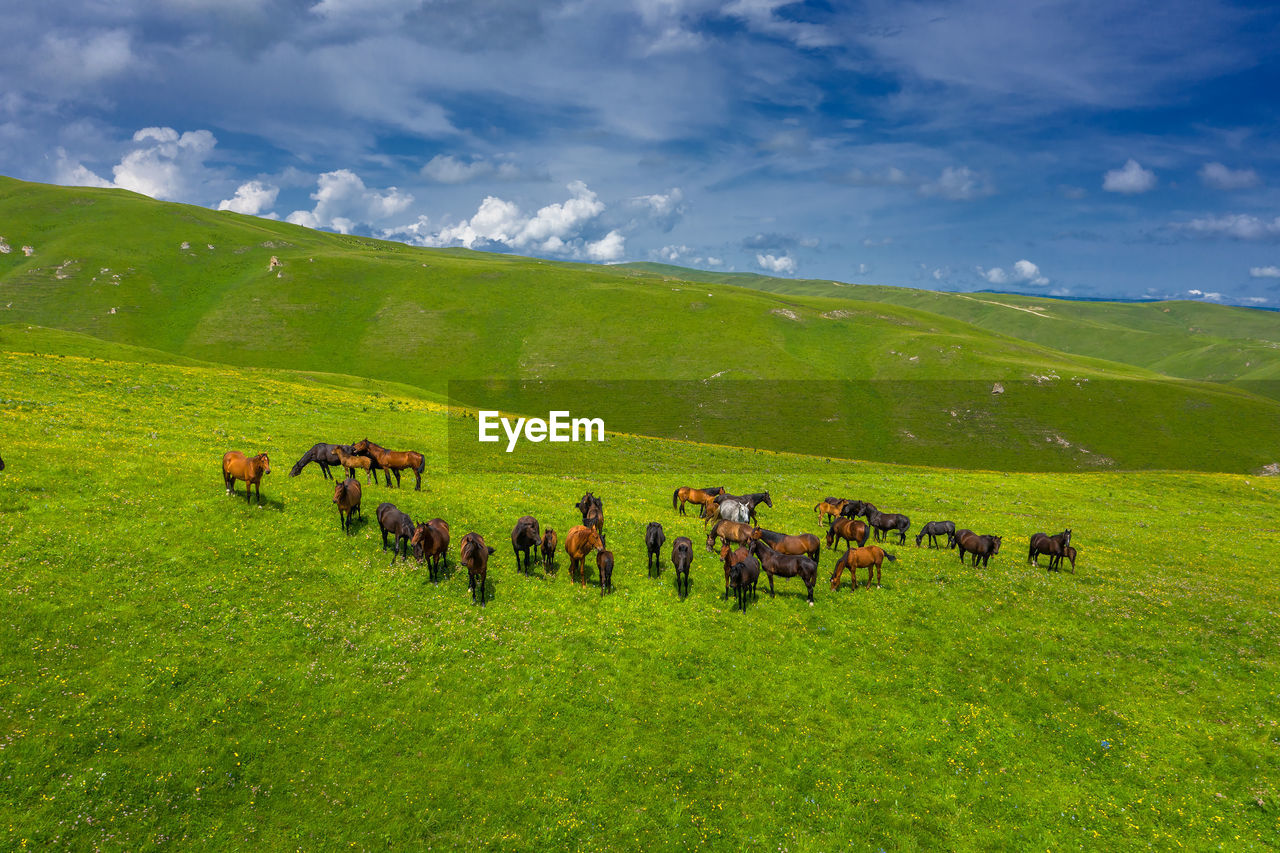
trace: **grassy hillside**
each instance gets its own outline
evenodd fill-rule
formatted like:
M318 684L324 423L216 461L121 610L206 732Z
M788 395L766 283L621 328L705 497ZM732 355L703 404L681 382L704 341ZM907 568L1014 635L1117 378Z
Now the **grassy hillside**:
M83 342L79 357L0 353L0 592L6 604L0 642L0 829L6 847L141 848L176 842L205 849L408 845L471 849L992 849L1157 847L1269 849L1277 842L1277 596L1276 479L1187 474L1004 475L826 460L615 436L606 445L569 447L563 467L534 474L460 471L445 454L446 410L385 385L200 365L106 361ZM720 567L697 547L690 599L678 600L670 577L646 579L641 532L651 519L697 539L701 523L673 515L668 498L675 485L708 481L774 494L763 519L776 529L817 531L811 505L825 493L858 495L922 521L942 517L1007 539L987 570L959 565L953 552L899 547L881 588L831 593L821 581L812 609L794 580L739 615L722 602ZM288 465L314 441L364 437L428 454L423 492L365 487L365 525L344 538L317 470L289 479ZM472 607L460 572L434 587L413 564L388 567L371 512L388 497L419 519L438 515L496 545L488 608ZM562 532L576 520L572 504L587 487L604 496L617 592L609 598L568 584L565 563L518 578L504 543L515 517L530 512ZM217 465L226 448L271 452L262 511L223 494ZM1052 575L1025 565L1026 535L1072 526L1080 553L1079 574Z

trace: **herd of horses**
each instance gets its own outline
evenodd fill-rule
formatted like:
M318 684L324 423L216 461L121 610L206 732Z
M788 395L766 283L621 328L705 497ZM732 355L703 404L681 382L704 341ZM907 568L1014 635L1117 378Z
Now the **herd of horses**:
M725 577L724 600L733 592L738 610L745 612L748 600L754 600L761 572L768 576L770 597L775 596L775 579L799 578L805 586L808 603L813 604L823 540L811 533L787 534L760 527L756 515L758 505L774 506L768 491L731 496L723 486L704 488L681 487L673 493L672 508L684 516L688 504L699 506L706 531L705 551L719 555ZM826 522L825 546L835 552L844 544L829 580L831 590L839 590L845 570L850 573L852 590L859 589L859 570L866 569L866 585L880 585L882 564L899 558L867 539L886 542L896 534L898 545L905 545L911 522L905 514L883 512L870 502L828 496L813 507L819 522ZM316 443L289 471L293 477L314 461L326 479L335 480L333 497L342 530L349 534L361 512L362 487L355 471L364 469L366 485L382 471L388 488L394 473L398 487L402 470L415 473L415 490L420 490L425 457L417 451L390 451L366 439L347 445ZM391 547L391 565L410 556L427 565L430 580L435 583L448 565L450 525L439 517L417 524L393 503L383 502L376 511L384 552ZM587 586L587 558L594 552L600 595L611 592L615 555L606 545L604 501L589 490L574 506L582 520L562 537L571 581ZM962 564L969 554L972 566L985 566L1000 550L1002 537L956 528L955 522L944 520L923 524L914 543L957 550ZM550 568L562 539L554 528L543 528L533 515L519 517L510 535L517 573L530 574L535 561ZM236 480L245 482L247 503L254 488L261 506L261 478L271 472L268 456L230 451L224 455L222 471L227 493L234 493ZM488 562L495 550L474 530L461 539L458 562L467 568L472 602L485 606ZM1063 559L1069 560L1074 573L1077 553L1069 529L1052 536L1037 532L1030 538L1028 562L1039 567L1039 556L1049 556L1049 571L1060 571ZM677 595L688 596L694 549L690 537L678 536L667 555L674 570ZM649 577L661 577L666 534L661 523L649 521L644 535ZM329 469L344 469L347 476L339 481Z

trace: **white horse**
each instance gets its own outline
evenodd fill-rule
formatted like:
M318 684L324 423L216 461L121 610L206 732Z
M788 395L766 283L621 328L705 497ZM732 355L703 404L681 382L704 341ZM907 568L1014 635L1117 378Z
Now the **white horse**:
M728 499L720 502L719 509L719 516L723 519L743 523L748 523L751 512L751 507L745 502L733 499Z

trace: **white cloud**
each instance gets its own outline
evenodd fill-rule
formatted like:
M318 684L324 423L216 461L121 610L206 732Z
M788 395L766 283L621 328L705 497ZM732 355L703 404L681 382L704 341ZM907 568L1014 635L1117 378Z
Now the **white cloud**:
M1252 169L1243 169L1233 170L1218 162L1205 163L1198 173L1201 180L1204 184L1216 189L1229 190L1247 189L1258 185L1260 181L1258 174Z
M1106 172L1104 176L1103 190L1125 194L1138 194L1150 191L1156 186L1157 178L1153 171L1144 168L1135 160L1130 158L1123 167Z
M1256 278L1280 278L1280 266L1272 265L1261 267L1254 267L1250 268L1250 276Z
M1176 223L1174 227L1210 236L1225 236L1243 240L1265 240L1280 236L1280 217L1267 221L1248 214L1228 214L1220 216L1211 216L1192 220L1186 223Z
M460 184L486 177L494 176L502 180L517 180L520 176L520 171L515 164L505 160L494 161L479 157L473 157L465 161L451 155L436 155L420 170L423 176L439 183L450 184Z
M1198 289L1190 289L1185 292L1194 298L1217 302L1222 300L1222 293L1218 292L1205 292Z
M794 273L798 267L795 261L789 254L779 255L757 253L756 258L758 264L761 268L773 273L787 275Z
M794 4L795 0L733 0L722 8L721 14L738 18L743 21L752 29L758 32L790 41L802 48L819 48L836 46L841 43L836 34L819 25L782 18L776 15L776 9Z
M232 198L219 201L218 210L228 210L233 212L255 216L261 215L275 205L279 191L278 187L258 181L249 181L239 187Z
M42 45L41 56L47 72L55 74L63 81L73 80L83 83L88 83L119 75L135 63L130 36L127 31L117 29L97 33L87 37L64 37L56 35L46 35Z
M413 200L413 196L393 186L383 191L368 189L360 177L350 170L344 169L321 174L318 179L318 188L310 197L317 202L312 211L297 210L287 216L287 221L312 228L329 228L345 234L350 233L362 224L375 224L393 217L407 209Z
M987 269L978 266L977 271L986 281L992 284L1023 283L1038 286L1044 286L1050 283L1049 279L1042 274L1038 266L1028 260L1022 259L1014 263L1011 272L999 267Z
M600 262L611 262L620 260L624 256L625 248L625 237L616 230L611 230L606 236L597 241L585 243L586 254L589 259Z
M131 139L136 145L113 169L113 181L108 182L77 161L71 161L60 149L55 174L58 183L122 188L163 200L188 200L195 188L205 180L205 161L218 142L208 130L198 130L181 133L170 127L149 127L138 130Z
M918 190L921 195L944 198L952 200L971 200L994 193L994 188L984 175L971 169L967 167L945 167L937 180L922 184Z

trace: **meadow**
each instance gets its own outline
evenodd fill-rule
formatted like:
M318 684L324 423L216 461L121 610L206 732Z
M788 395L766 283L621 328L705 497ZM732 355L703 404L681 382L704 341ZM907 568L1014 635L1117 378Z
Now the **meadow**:
M939 849L1272 849L1280 844L1277 478L1183 472L1014 473L915 467L615 435L602 445L567 445L555 470L469 470L446 452L451 412L430 393L376 379L210 364L65 333L0 337L0 596L0 832L8 849L295 848L898 850ZM834 554L824 551L814 607L794 580L737 614L722 597L723 572L701 545L701 523L670 510L674 487L715 483L739 492L769 489L775 504L760 517L772 529L820 532L811 507L827 493L863 498L922 522L941 517L1006 540L986 570L960 564L953 551L894 546L881 588L828 590ZM340 532L330 486L313 466L291 479L287 469L314 442L365 438L427 454L423 492L366 485L363 523L349 538ZM572 505L587 488L604 497L616 593L570 585L565 558L526 577L515 574L507 533L526 512L563 533L578 520ZM372 513L387 498L418 519L445 517L457 538L474 529L495 547L488 607L473 607L453 551L448 579L434 586L414 562L389 564ZM678 599L671 574L646 578L642 531L652 519L696 542L691 596ZM227 448L271 453L262 510L223 493L218 462ZM1080 557L1076 575L1028 566L1026 537L1071 526Z

